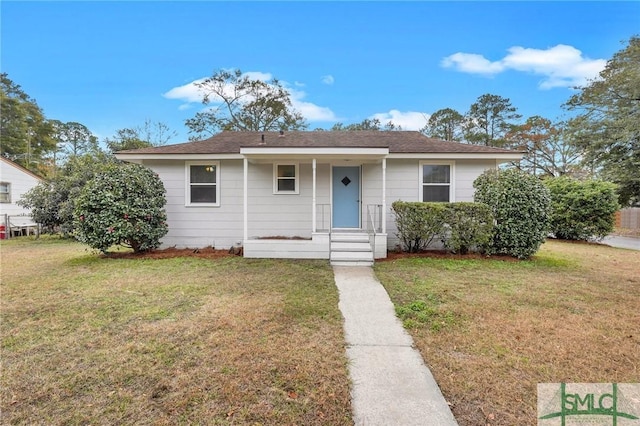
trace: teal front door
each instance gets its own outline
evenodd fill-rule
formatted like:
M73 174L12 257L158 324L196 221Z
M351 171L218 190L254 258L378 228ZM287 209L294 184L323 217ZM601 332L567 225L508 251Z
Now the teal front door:
M333 228L360 228L360 166L352 167L334 166L332 183L333 191Z

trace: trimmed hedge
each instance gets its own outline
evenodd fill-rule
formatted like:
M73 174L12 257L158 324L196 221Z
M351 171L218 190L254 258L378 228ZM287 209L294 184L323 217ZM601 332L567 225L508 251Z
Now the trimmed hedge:
M496 221L493 239L488 253L507 255L521 259L529 257L534 254L545 240L549 232L550 202L549 190L534 176L516 169L500 170L491 170L486 171L474 181L475 195L475 201L487 204L491 209Z
M493 217L488 206L478 203L433 203L396 201L391 205L396 216L397 234L402 243L403 250L409 252L418 252L426 248L435 241L440 240L446 249L456 253L464 254L473 251L485 252L492 237Z
M455 253L465 254L471 251L476 252L486 253L490 245L493 236L494 220L491 210L488 205L482 203L460 202L448 204L445 213L445 221L449 229L449 233L448 237L443 239L444 247Z
M615 213L619 207L616 194L616 184L597 180L579 181L566 177L559 177L545 180L545 186L550 190L552 211L551 216L551 232L558 238L572 240L578 240L601 239L613 231L615 223Z
M437 203L407 202L397 201L392 204L392 208L396 216L397 234L402 243L403 250L409 252L418 252L424 249L443 234L444 214L447 203Z

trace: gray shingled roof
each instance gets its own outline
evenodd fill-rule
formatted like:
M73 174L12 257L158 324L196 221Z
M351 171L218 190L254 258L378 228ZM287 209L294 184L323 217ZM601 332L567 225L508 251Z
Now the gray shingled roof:
M511 150L446 141L427 137L416 131L299 131L285 132L282 136L277 132L228 132L220 133L206 140L156 147L152 147L133 150L119 151L118 154L239 154L241 148L254 147L329 148L333 147L340 148L388 148L390 153L480 153L488 154L515 153ZM264 135L265 143L261 144L261 136Z

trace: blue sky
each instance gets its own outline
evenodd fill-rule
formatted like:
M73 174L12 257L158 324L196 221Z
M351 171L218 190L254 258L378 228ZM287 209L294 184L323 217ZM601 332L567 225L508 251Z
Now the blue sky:
M525 118L537 114L554 120L563 117L562 104L585 79L595 77L614 53L622 49L630 36L640 33L640 2L204 2L59 2L1 1L1 70L36 100L48 118L81 122L101 138L112 136L119 128L140 126L147 120L162 122L179 133L171 143L186 141L189 135L184 121L203 108L192 83L220 69L237 68L263 78L276 77L288 86L295 104L313 128L330 128L336 121L348 124L375 117L401 125L406 129L419 129L432 112L449 107L464 113L481 94L489 93L507 97Z

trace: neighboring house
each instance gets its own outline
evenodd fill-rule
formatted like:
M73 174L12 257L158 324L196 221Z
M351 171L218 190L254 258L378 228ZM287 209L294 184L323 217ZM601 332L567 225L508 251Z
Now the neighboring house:
M142 164L157 172L167 191L168 234L163 238L163 246L196 248L210 246L221 249L242 246L245 257L302 258L330 259L337 264L342 262L371 263L374 258L382 258L398 244L394 215L390 208L393 201L473 201L473 181L486 169L496 168L500 163L521 159L522 153L502 149L430 139L418 132L396 131L313 131L309 132L223 132L203 141L117 152L116 158Z
M4 218L4 214L12 216L19 215L28 215L30 211L16 204L22 196L22 195L44 180L41 177L24 168L18 164L6 158L0 156L0 216Z

